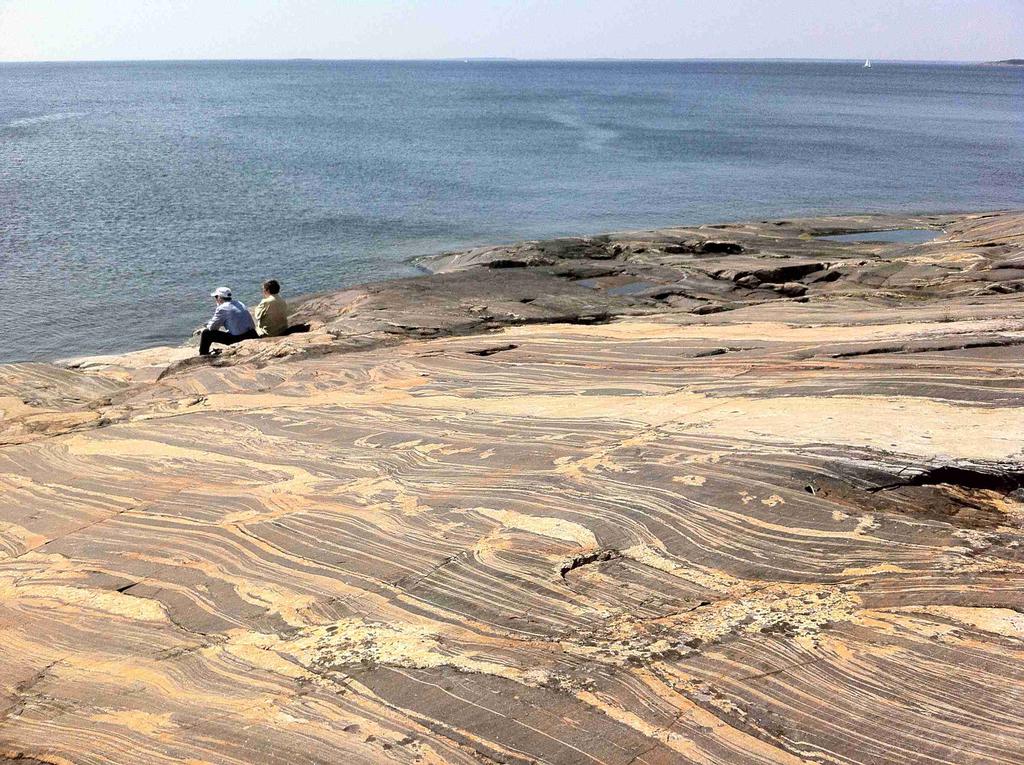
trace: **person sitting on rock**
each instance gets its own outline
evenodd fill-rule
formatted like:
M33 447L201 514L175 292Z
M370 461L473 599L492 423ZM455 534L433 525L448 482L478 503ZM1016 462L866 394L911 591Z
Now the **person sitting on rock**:
M249 339L254 339L258 337L252 317L247 308L242 302L233 299L231 290L226 287L218 287L211 295L215 300L217 306L211 319L205 326L197 330L200 336L199 355L210 355L210 345L214 343L226 345L231 345Z
M288 309L286 301L279 296L280 288L279 282L273 278L262 283L264 299L256 306L254 313L257 333L262 337L275 337L287 334L288 328Z

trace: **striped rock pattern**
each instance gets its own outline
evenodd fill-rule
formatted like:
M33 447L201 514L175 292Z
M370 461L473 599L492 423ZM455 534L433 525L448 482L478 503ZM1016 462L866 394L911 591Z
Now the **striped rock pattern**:
M0 459L0 758L25 763L534 763L632 765L668 763L1020 763L1024 753L1024 308L1013 291L990 291L979 260L995 240L1004 261L1021 255L1020 216L964 221L964 237L889 254L908 269L944 263L947 296L896 294L865 276L798 302L774 295L707 315L662 307L596 324L523 323L487 333L383 344L366 351L306 354L278 363L233 352L219 362L155 372L146 365L7 366L0 375L5 440ZM767 225L715 230L748 244ZM330 347L326 329L311 343Z

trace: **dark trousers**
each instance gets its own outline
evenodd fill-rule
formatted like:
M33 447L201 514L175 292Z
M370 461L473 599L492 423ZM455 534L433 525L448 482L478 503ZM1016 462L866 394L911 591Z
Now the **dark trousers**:
M245 340L256 339L258 336L255 330L251 330L241 335L233 335L225 331L217 330L210 330L204 328L200 335L200 342L199 351L200 355L208 355L210 350L210 345L214 343L226 345L231 345Z

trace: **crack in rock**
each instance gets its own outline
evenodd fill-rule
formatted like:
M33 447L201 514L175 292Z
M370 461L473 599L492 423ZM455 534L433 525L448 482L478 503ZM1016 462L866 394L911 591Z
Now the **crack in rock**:
M1024 487L1024 471L989 471L952 465L945 465L919 472L910 479L868 489L872 493L907 487L949 485L964 489L993 491L1004 494L1010 494Z
M471 350L465 352L468 354L483 357L487 357L499 353L516 349L518 345L512 343L504 345L476 350Z
M564 581L569 573L581 567L595 563L621 559L624 557L621 551L611 548L594 551L575 556L562 565L559 571L561 577Z

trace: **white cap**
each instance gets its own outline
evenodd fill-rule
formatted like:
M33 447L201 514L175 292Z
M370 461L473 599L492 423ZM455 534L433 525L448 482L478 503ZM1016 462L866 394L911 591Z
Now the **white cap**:
M211 293L210 297L219 297L230 300L232 297L232 291L227 287L218 287L215 291Z

